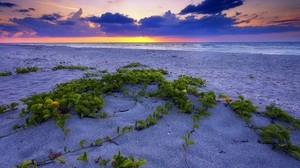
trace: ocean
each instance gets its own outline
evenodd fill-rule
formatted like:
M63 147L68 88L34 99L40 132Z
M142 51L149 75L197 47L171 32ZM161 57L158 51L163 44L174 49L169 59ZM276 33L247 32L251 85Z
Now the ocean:
M48 43L40 44L34 43L29 45L35 45L58 46L66 46L76 48L111 48L134 49L140 49L161 50L168 50L191 51L216 52L234 53L238 54L239 53L261 54L280 55L295 55L300 56L300 42L203 42L199 43ZM25 45L29 44L24 43Z

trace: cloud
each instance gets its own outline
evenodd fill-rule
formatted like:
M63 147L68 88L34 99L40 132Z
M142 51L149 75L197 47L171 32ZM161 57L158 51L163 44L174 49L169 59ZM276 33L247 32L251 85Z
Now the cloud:
M101 35L104 33L100 30L95 28L91 28L88 23L85 19L81 18L82 13L82 9L79 10L79 11L75 13L70 17L66 19L60 19L63 17L60 15L55 13L51 14L46 14L39 18L30 17L26 17L21 19L17 18L12 18L10 21L18 25L23 27L25 29L29 29L35 32L37 36L45 36L50 37L48 36L57 37L71 37L92 36Z
M26 9L19 9L14 11L22 13L27 13L32 11L36 11L35 10L34 8L30 8Z
M31 34L42 37L71 37L104 36L172 36L195 37L209 36L232 35L258 34L269 33L279 33L284 32L299 31L300 28L291 23L299 22L299 19L278 20L273 22L273 26L253 26L239 27L238 24L249 22L249 20L242 20L240 13L231 17L221 13L206 15L200 17L196 15L189 15L183 18L169 11L160 16L157 15L143 18L138 21L136 21L128 16L118 13L105 13L99 16L83 17L83 11L81 9L71 15L67 16L62 16L56 13L49 14L45 14L39 17L12 18L10 21L15 25L6 25L0 24L0 29L3 34L20 32L35 32ZM23 36L28 35L30 33L22 33ZM258 15L253 15L254 19Z
M200 14L215 14L220 13L223 11L233 8L243 5L243 1L245 0L204 0L201 4L197 5L189 5L182 10L181 10L180 14L182 15L191 13Z
M93 22L102 24L102 23L119 24L129 24L134 23L135 20L132 18L126 16L119 13L111 14L113 13L108 12L104 14L103 14L99 17L94 16L89 18L89 20Z
M53 14L45 14L40 17L41 20L55 21L61 18L62 18L62 16L56 13L51 13Z
M19 6L18 5L13 3L5 2L0 2L0 7L4 7L11 8Z

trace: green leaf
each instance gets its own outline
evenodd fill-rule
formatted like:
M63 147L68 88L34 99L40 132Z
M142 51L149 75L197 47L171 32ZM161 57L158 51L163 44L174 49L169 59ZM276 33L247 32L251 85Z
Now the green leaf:
M63 132L66 137L70 132L70 129L68 127L67 129L63 129Z
M83 154L77 157L77 160L84 161L84 162L88 162L88 156L87 152L84 152Z
M80 147L83 148L85 143L86 143L86 140L84 139L80 141L79 144Z
M106 159L102 160L99 164L99 166L106 166L108 162L109 164L110 160L111 159Z
M64 158L60 157L57 157L59 158L55 158L62 164L65 164L66 162Z
M67 146L64 147L64 152L67 153L68 151L67 150Z
M95 145L99 145L102 141L102 140L103 139L99 138L95 140Z
M148 162L144 159L138 159L137 164L139 166L140 166L147 163Z

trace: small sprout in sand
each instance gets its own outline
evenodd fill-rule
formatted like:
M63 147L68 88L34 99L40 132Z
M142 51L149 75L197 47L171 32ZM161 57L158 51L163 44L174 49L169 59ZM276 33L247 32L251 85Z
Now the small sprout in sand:
M83 148L85 143L86 143L86 140L84 139L80 141L79 144L80 147Z
M64 164L66 163L65 159L61 157L57 157L56 159L59 163Z
M0 72L0 77L9 76L13 75L12 74L12 72L8 71L2 71L4 72Z
M190 132L188 132L187 136L183 136L182 138L184 141L183 147L185 151L186 149L187 151L188 146L192 145L193 143L194 145L194 141L190 139Z
M105 112L99 112L98 116L99 114L99 117L103 119L108 117L108 114Z
M20 66L20 68L16 68L16 73L18 74L22 74L31 72L35 72L39 70L40 68L33 66L31 67L25 67L21 68Z
M14 124L12 127L13 130L16 130L22 127L22 126L18 124Z
M188 132L187 136L183 136L182 139L184 140L184 144L182 145L184 150L184 157L186 164L187 162L187 155L186 157L187 153L187 149L189 146L194 144L194 141L190 139L190 132Z
M103 139L100 138L96 139L94 143L95 145L99 145L102 141L102 140Z
M66 145L64 148L64 152L67 153L68 152L67 147Z
M99 166L106 166L110 161L110 159L104 159L99 162Z
M88 162L89 159L88 156L87 152L84 152L83 154L77 157L77 160L81 161Z

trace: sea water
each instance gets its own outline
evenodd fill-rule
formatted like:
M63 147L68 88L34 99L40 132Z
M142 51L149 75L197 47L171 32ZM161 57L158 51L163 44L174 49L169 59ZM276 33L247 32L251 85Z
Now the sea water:
M31 44L34 45L59 46L66 46L76 48L110 48L133 49L140 49L161 50L168 50L191 51L217 52L236 53L236 54L241 53L260 54L283 55L296 55L300 56L300 42L202 42L200 43L59 43L37 44Z

